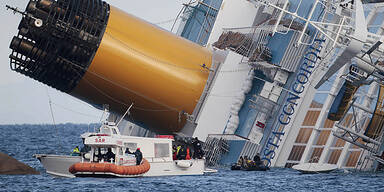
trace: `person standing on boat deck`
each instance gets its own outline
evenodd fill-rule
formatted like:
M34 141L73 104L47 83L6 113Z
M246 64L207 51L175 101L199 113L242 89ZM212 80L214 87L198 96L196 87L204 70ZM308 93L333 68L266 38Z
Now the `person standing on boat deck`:
M85 138L82 138L83 146L80 150L81 154L83 154L87 153L91 151L91 147L87 145L85 145Z
M180 154L179 154L181 147L181 145L178 145L176 149L176 159L180 159Z
M186 155L185 159L188 160L192 159L191 158L190 153L190 148L188 147L186 147Z
M97 152L98 153L94 155L94 161L96 162L100 162L102 160L103 156L101 152L101 148L98 148Z
M139 165L141 164L142 159L143 155L142 157L142 151L141 153L140 148L137 148L137 149L134 154L135 154L136 160L136 164Z
M80 151L78 146L76 146L73 150L71 154L71 156L80 156Z
M196 159L201 159L204 155L203 151L202 150L201 144L197 137L195 137L192 143L194 151L193 154L193 158Z
M86 145L83 145L85 146L81 148L80 152L83 153L87 153L91 150L90 146Z
M114 162L115 158L115 154L112 152L111 148L108 148L108 150L106 154L105 155L105 161L110 162ZM114 159L113 160L113 161L110 160Z

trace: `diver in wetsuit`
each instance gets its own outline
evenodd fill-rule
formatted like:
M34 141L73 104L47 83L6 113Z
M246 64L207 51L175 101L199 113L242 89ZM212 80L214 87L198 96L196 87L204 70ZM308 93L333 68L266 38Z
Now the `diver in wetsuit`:
M261 157L260 159L260 154L258 153L254 156L253 161L255 162L256 166L261 166L262 164Z

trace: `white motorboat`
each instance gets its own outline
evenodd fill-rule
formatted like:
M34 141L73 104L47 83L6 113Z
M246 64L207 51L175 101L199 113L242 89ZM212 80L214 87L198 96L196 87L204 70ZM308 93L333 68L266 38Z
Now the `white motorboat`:
M324 173L328 173L337 169L338 168L337 165L333 164L321 163L303 163L296 165L292 166L292 168L303 173L307 174Z
M207 172L214 172L210 169L205 171L205 159L173 160L172 147L172 143L173 139L167 138L153 138L126 136L120 134L119 130L115 124L116 123L108 122L102 125L99 132L82 134L84 141L84 145L90 147L90 151L79 156L59 155L37 154L34 156L41 162L48 173L56 176L67 177L132 177L184 175L201 175ZM125 154L126 149L134 151L139 147L143 155L143 160L140 165L136 165L136 160L135 156L129 154ZM100 157L106 153L109 147L114 154L114 161L108 162Z

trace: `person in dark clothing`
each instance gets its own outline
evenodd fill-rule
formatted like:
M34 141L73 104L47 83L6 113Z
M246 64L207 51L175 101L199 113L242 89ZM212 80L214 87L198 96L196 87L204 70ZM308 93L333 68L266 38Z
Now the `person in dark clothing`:
M137 149L134 154L135 154L136 160L136 164L139 165L141 164L142 158L143 158L142 153L140 150L140 148L137 148Z
M260 166L262 163L260 156L260 154L258 153L254 156L253 160L256 165L256 166Z
M253 161L255 161L256 162L261 160L260 157L259 153L255 155L253 159Z
M90 152L91 148L90 146L86 145L85 145L81 148L80 152L82 155L86 153Z
M177 159L181 160L185 160L187 155L187 150L185 145L181 146L181 147L178 154L178 158Z
M85 138L82 138L83 146L80 150L80 153L83 154L87 153L91 151L91 147L87 145L85 145Z
M108 150L106 154L105 153L105 157L104 160L108 162L114 162L115 158L115 154L112 152L111 148L108 148Z
M197 159L201 159L204 155L201 144L197 137L195 137L192 143L194 151L193 156L192 158Z
M243 158L241 155L237 163L238 166L242 166L243 164L244 159Z
M103 155L101 153L101 149L99 148L98 147L97 154L95 152L94 158L95 156L94 161L99 162L100 162L103 157Z

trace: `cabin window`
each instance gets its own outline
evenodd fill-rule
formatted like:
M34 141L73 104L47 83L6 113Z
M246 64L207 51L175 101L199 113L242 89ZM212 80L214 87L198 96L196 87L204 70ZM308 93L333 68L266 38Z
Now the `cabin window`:
M170 156L169 145L168 143L155 143L155 158L168 157Z
M105 127L101 129L101 133L108 134L110 135L111 133L110 128L106 127Z
M137 148L137 143L124 143L124 147L129 149L131 153L132 152L136 152L135 151Z

